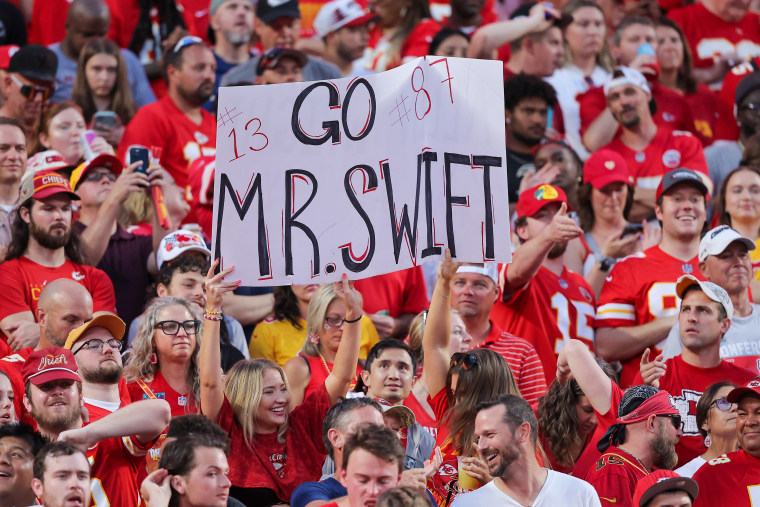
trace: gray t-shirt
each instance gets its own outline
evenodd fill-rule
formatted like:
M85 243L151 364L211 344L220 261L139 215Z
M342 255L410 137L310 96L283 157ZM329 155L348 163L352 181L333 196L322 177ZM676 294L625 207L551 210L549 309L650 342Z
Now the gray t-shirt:
M342 74L339 68L333 64L312 56L308 56L308 63L302 69L304 81L313 81L334 79L341 78ZM256 68L260 60L260 56L256 56L232 69L222 78L220 86L231 86L243 83L254 83L256 76Z
M711 180L713 181L714 189L713 195L717 195L721 185L727 174L738 166L742 156L742 149L737 141L718 140L708 147L704 149L704 153L708 167Z
M738 358L746 358L751 359L760 355L760 318L760 305L751 303L752 313L746 317L734 316L729 329L723 337L720 346L720 355L721 359ZM663 349L663 354L666 360L681 354L683 348L679 333L680 329L679 323L677 321L666 339ZM749 366L748 361L736 362L737 366L745 367ZM756 361L751 361L755 367L757 367Z
M133 100L138 108L155 101L156 97L151 87L144 70L137 57L130 50L122 49L121 53L125 61L127 72L127 77ZM68 58L63 52L58 42L48 47L58 56L58 67L56 75L56 90L50 102L56 103L66 100L70 100L76 78L77 68L77 62Z

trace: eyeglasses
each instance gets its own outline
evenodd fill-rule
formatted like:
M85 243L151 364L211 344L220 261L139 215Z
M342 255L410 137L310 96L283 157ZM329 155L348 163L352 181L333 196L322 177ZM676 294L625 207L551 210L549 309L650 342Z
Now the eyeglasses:
M162 321L155 324L154 329L160 328L165 334L170 336L177 335L181 326L189 336L197 334L200 329L201 321L197 320L188 320L180 323L180 322L172 320L168 320L166 321Z
M110 348L120 352L122 350L123 344L121 341L115 338L112 338L106 341L99 339L92 339L88 340L81 345L77 350L72 353L75 355L81 350L86 348L92 351L97 352L101 352L106 342Z
M117 178L115 174L110 171L99 171L97 172L93 171L89 171L84 177L83 181L88 182L93 182L97 183L101 181L104 177L111 182L115 182Z
M452 355L451 362L451 368L457 367L461 364L463 369L466 371L470 370L479 363L478 357L472 354L464 353L460 352Z
M730 402L724 397L722 398L716 399L711 402L710 406L714 405L721 411L730 411L733 406L737 406L738 404Z
M682 419L680 415L666 414L664 415L656 415L656 417L670 418L671 422L676 430L680 430L681 426L681 421Z
M337 328L341 327L345 324L346 320L342 318L325 316L324 321L324 328L327 330L333 328Z
M38 94L42 94L42 101L45 102L52 96L55 90L55 85L47 86L47 87L29 84L25 84L12 74L10 76L13 81L20 89L20 93L28 100L34 100Z
M196 36L192 36L188 35L181 38L173 48L173 52L175 53L179 51L188 46L195 44L202 44L203 40Z

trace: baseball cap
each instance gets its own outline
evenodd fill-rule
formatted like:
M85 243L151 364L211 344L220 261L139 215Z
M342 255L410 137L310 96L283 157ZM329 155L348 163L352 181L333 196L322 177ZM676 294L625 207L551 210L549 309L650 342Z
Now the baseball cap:
M498 278L497 265L494 263L487 263L489 264L477 265L473 265L463 264L457 269L457 273L474 273L482 275L488 277L494 281L499 286Z
M717 284L707 281L701 281L692 275L682 275L678 280L676 284L676 292L678 297L682 299L687 288L693 285L698 284L705 295L714 301L723 306L729 319L733 318L734 309L731 299L725 290Z
M70 350L57 347L49 347L32 352L25 362L22 368L22 374L24 385L28 382L37 385L56 380L63 380L67 379L82 382L78 374L78 368L74 356Z
M0 48L0 69L8 69L10 62L11 57L21 48L17 45L2 45Z
M583 170L583 182L588 183L598 190L613 182L622 182L628 184L633 184L633 179L630 173L627 163L623 157L616 152L610 149L600 149L593 153L586 161Z
M184 229L180 229L176 231L166 235L161 241L159 249L157 253L157 265L159 270L164 263L175 259L185 253L194 251L199 252L210 258L211 254L200 234Z
M697 497L699 490L698 484L691 478L680 476L671 470L659 469L638 480L633 499L633 505L636 507L642 507L653 498L659 494L667 491L678 490L683 490L689 495L692 501Z
M20 202L23 202L30 198L43 199L61 193L68 195L71 199L80 200L79 196L73 192L68 179L54 171L40 171L27 178L22 178L20 189Z
M699 261L703 261L710 255L717 255L721 253L733 242L738 241L747 247L748 251L753 251L756 247L755 243L750 239L742 235L727 225L721 225L707 232L700 241L698 257Z
M300 51L292 49L279 47L270 49L260 56L256 71L256 75L258 76L262 75L265 70L274 68L279 62L283 58L289 57L295 59L301 67L305 66L308 62L306 55Z
M301 17L298 0L259 0L256 6L256 16L268 25L280 17L291 17L295 19L300 19Z
M75 190L78 184L89 170L99 167L104 167L108 169L117 176L123 171L123 163L115 156L108 154L100 154L88 162L84 162L74 169L70 178L71 187Z
M374 398L380 405L384 414L392 415L397 417L402 427L407 428L414 425L416 421L414 413L410 408L404 405L394 405L382 398Z
M731 390L727 396L727 400L732 403L737 403L746 395L752 395L756 397L760 398L760 377L756 377L751 380L743 387L738 387Z
M754 90L760 88L760 71L753 71L742 78L736 88L735 95L735 103L737 106Z
M366 23L373 19L376 15L366 12L355 0L334 0L323 5L315 17L313 24L315 30L320 37L324 37L329 33L344 27L349 27L358 26Z
M71 164L56 150L47 150L36 154L29 158L27 164L27 170L25 174L31 174L43 171L57 171L63 173L68 173L76 167L75 165Z
M55 53L49 49L39 44L30 44L21 48L11 56L8 68L8 72L20 74L23 77L40 81L55 82L56 74L58 66L58 59Z
M86 322L82 325L70 331L65 343L64 348L70 351L76 342L87 330L98 327L105 328L116 339L121 340L125 332L126 326L123 320L113 314L107 313L103 313Z
M517 217L531 217L544 207L555 202L563 202L568 204L568 210L572 210L568 202L566 194L561 188L548 184L542 184L526 190L520 194L516 207Z
M639 88L651 96L651 90L645 77L642 73L635 69L623 66L618 66L614 72L612 78L604 84L604 91L605 97L609 94L612 89L618 86L630 84Z
M709 190L701 176L694 171L686 168L678 168L670 171L664 175L658 186L656 193L656 201L666 192L675 185L682 183L688 183L700 190L705 196L709 196Z

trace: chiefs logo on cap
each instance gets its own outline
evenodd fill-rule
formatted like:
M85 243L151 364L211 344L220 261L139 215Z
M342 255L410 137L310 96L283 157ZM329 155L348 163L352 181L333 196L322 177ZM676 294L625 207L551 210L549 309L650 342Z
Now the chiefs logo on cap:
M38 372L50 366L65 364L68 364L67 360L64 354L61 354L56 356L48 354L41 358L38 368Z
M760 387L760 380L752 380L752 381L748 383L746 387L754 388L756 387Z

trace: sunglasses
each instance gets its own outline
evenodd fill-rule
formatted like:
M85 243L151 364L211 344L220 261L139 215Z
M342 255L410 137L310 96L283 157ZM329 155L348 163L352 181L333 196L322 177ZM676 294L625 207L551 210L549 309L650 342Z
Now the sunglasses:
M38 94L42 94L42 101L44 102L50 99L55 90L55 85L47 86L47 87L29 84L25 84L12 74L10 76L12 80L20 89L20 94L28 100L34 100Z
M174 47L173 50L174 53L178 52L184 48L191 45L196 44L202 44L203 40L196 36L192 36L188 35L181 38Z
M479 363L478 357L472 354L459 352L452 355L451 362L451 368L459 367L460 363L465 371L470 371L475 366Z
M82 181L89 182L100 182L104 178L111 182L115 182L117 178L115 174L110 171L93 171L87 173Z
M738 404L729 402L725 397L713 400L709 406L715 405L720 411L729 411Z
M665 415L656 415L656 417L669 418L675 429L678 430L681 428L681 423L682 419L680 415L677 415L667 414Z

